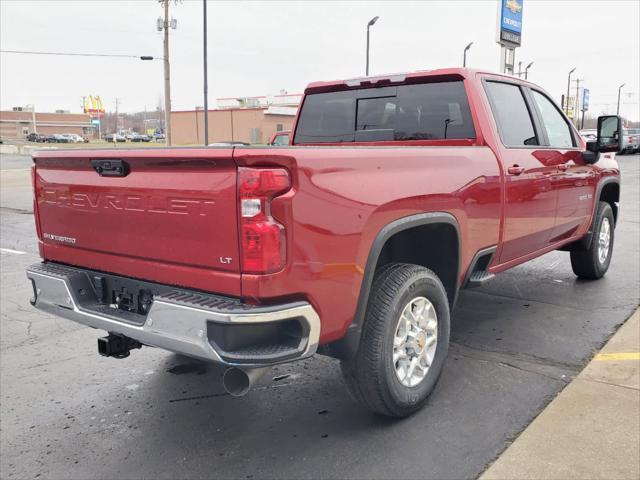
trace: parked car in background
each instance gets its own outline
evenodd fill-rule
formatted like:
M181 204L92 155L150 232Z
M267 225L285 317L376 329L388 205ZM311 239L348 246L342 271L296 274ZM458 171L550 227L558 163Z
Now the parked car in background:
M289 145L290 132L288 131L275 132L268 143L269 146L284 146Z
M53 137L55 143L71 143L71 140L66 136L62 134L54 134Z
M46 142L47 136L45 135L32 132L27 135L26 139L31 142L42 143Z
M126 137L122 135L118 134L108 134L104 136L104 140L108 142L117 142L119 143L126 142Z
M625 154L630 153L636 153L640 151L640 129L636 128L623 128L622 137L623 150L621 153Z
M144 134L133 134L130 139L131 142L148 142L150 141L150 137L148 135Z
M587 142L596 141L597 139L597 130L593 129L583 129L585 130L580 130L579 133L583 139Z
M153 140L157 142L164 142L166 138L166 137L164 133L155 133L153 136Z
M69 141L69 143L85 143L83 137L77 134L65 134L62 136L66 137Z

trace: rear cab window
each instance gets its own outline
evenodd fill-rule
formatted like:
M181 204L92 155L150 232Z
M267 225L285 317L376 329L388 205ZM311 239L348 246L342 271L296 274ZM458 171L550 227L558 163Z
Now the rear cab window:
M294 144L427 140L472 139L476 136L465 88L462 80L426 83L306 94L295 132Z

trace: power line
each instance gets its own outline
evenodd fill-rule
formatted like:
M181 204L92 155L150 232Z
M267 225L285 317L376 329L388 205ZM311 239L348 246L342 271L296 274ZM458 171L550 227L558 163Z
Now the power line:
M133 58L143 60L152 60L156 59L161 60L162 58L150 56L142 55L113 54L85 53L59 52L28 51L14 50L0 50L0 53L25 54L34 55L43 55L66 56L100 57L108 57L129 58Z

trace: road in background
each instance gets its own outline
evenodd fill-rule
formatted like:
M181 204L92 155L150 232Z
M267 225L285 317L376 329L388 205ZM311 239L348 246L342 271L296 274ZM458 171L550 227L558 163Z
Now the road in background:
M1 250L2 286L0 293L1 321L0 478L132 478L137 477L182 478L464 478L475 478L574 376L638 305L640 284L638 276L640 221L639 155L618 157L622 170L622 199L612 264L606 278L596 282L579 281L572 275L567 252L554 252L502 274L480 289L462 291L453 317L451 350L441 380L425 408L410 418L397 421L374 416L348 399L337 361L319 356L273 369L248 396L238 399L222 394L219 368L149 347L132 353L127 361L98 357L95 339L105 334L34 310L27 301L31 294L23 269L38 260L33 223L29 199L22 198L20 187L29 189L29 178L5 185L5 164L27 169L30 159L0 159L2 172L1 247L26 254Z

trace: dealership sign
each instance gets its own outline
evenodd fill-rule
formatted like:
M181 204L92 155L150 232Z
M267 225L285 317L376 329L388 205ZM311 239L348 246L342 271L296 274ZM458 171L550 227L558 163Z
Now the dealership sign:
M584 88L582 94L583 92L582 101L582 110L583 112L588 111L589 107L589 101L590 93L589 89Z
M499 12L497 42L507 47L513 48L521 45L522 22L523 8L523 0L500 0L499 5Z

